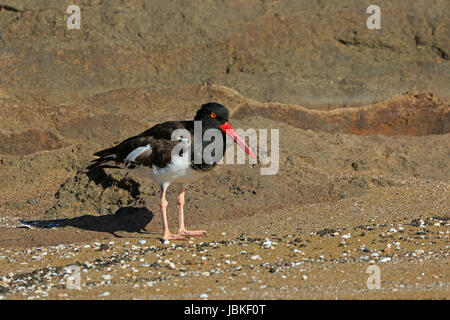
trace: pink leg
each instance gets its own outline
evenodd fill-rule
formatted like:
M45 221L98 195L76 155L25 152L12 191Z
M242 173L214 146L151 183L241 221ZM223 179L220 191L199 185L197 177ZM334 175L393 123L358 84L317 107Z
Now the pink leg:
M203 236L207 234L207 231L205 230L190 231L186 230L184 223L184 213L183 209L185 201L184 194L185 194L185 190L184 186L182 186L178 195L177 200L178 214L179 224L178 235L191 236Z
M188 239L184 236L180 234L171 234L169 230L168 225L166 211L167 205L168 203L165 196L167 187L162 187L161 190L160 205L160 209L162 218L163 232L164 234L163 239L166 240L186 240Z

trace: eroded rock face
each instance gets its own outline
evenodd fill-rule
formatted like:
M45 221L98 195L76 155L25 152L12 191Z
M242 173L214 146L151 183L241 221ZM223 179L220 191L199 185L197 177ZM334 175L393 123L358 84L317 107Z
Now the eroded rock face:
M300 204L333 201L362 195L371 188L401 185L402 180L412 178L446 180L450 176L448 159L449 147L449 133L421 136L358 135L317 127L312 130L301 129L294 123L285 122L283 118L267 117L262 113L249 111L270 108L270 104L264 104L249 100L227 89L213 87L203 89L200 100L209 99L226 104L232 111L231 120L235 128L263 128L280 130L280 141L279 172L272 176L260 176L261 165L224 165L211 172L207 179L200 180L189 188L187 195L186 212L196 212L188 218L194 223L254 214L281 207L295 207ZM142 131L153 124L143 107L134 109L138 112L127 121L117 124L108 131L102 126L104 110L101 106L91 113L90 130L77 124L77 111L91 109L96 99L79 103L75 110L63 112L65 130L59 130L60 124L48 128L43 125L42 129L53 130L69 146L55 150L47 150L23 156L11 154L0 156L0 166L2 181L2 191L5 201L0 204L3 209L20 214L30 207L35 208L35 214L46 219L72 218L86 215L101 216L120 213L122 208L147 208L152 215L158 212L158 186L138 176L113 169L89 172L85 170L93 152L118 142L122 139ZM198 88L194 90L176 95L189 106L182 110L188 119L188 110L194 114ZM114 105L118 119L136 93L130 94L130 100L125 99L126 92L122 91L123 99ZM331 115L342 121L337 115L355 111L350 109L324 111L314 111L302 109L305 113ZM171 211L175 210L176 185L169 188L169 200ZM31 194L39 200L39 205L32 206L25 203ZM158 103L158 94L146 91L153 103ZM177 112L163 107L158 118L166 121L164 111ZM383 107L382 103L366 108L368 112ZM284 106L279 110L298 110L296 106ZM158 218L151 227L158 229ZM414 98L405 96L398 100ZM176 216L170 215L172 223ZM136 119L142 114L142 119Z
M68 30L66 26L66 9L71 1L22 1L4 0L0 13L0 28L2 32L0 43L0 99L9 99L16 102L57 104L120 88L147 87L157 88L187 86L207 82L228 86L251 98L264 102L279 102L326 108L330 105L373 103L412 89L434 93L448 99L449 48L448 1L419 1L385 2L381 6L381 30L370 30L366 27L367 3L362 1L265 1L187 2L180 0L171 2L138 0L132 1L78 1L81 11L81 30Z
M283 122L298 128L330 132L338 132L362 135L380 134L406 136L416 136L448 133L450 129L450 109L447 101L437 98L433 94L421 93L413 93L392 98L373 105L368 106L327 111L314 111L299 107L274 104L247 105L240 108L235 114L236 119L252 115L258 115L270 119Z
M449 68L448 1L423 2L413 1L382 3L382 30L366 29L366 3L350 1L227 1L223 2L149 1L77 1L82 10L81 30L67 30L66 23L68 1L5 1L0 6L0 205L3 214L13 217L43 217L50 219L117 215L125 221L130 213L144 213L145 221L158 211L158 186L141 178L113 170L90 172L84 170L94 152L141 132L159 122L178 119L191 119L202 102L216 101L229 107L234 128L280 128L280 168L277 176L260 176L260 165L228 166L220 167L188 190L186 208L192 223L260 213L273 209L360 196L372 188L402 185L404 179L448 180L450 167L448 163L450 122L448 80ZM176 189L171 187L169 195L173 211Z
M86 172L85 168L92 157L92 153L143 131L157 122L173 119L190 119L202 102L217 101L229 107L233 126L237 128L263 128L280 130L280 145L279 172L273 176L260 176L261 165L223 165L188 190L186 212L196 212L189 218L195 223L255 214L280 207L295 207L300 204L333 201L362 195L372 188L398 185L405 179L413 177L444 180L450 176L448 158L449 149L448 116L449 107L444 101L431 94L413 93L402 95L368 106L330 110L313 110L299 106L263 103L249 99L228 88L212 85L199 85L187 89L153 90L146 88L113 91L61 106L35 107L30 116L26 111L28 107L21 105L4 105L3 127L10 135L0 141L0 167L4 200L0 205L7 212L14 212L19 216L31 208L36 216L50 220L88 216L122 215L126 207L125 215L145 212L148 218L158 212L158 186L140 177L117 170ZM47 146L39 132L47 132L64 146ZM175 210L176 185L169 189L170 210ZM154 219L150 228L159 229L159 219ZM26 202L31 197L40 201L36 206ZM11 138L23 137L20 141L11 142ZM186 107L173 108L178 102ZM175 215L170 215L171 222L175 222ZM36 134L26 136L30 131ZM25 148L32 145L34 150Z

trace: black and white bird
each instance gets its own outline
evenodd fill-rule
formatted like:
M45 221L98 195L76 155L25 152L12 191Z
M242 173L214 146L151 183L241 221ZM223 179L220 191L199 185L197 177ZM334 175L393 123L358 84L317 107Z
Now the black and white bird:
M210 142L203 139L198 140L194 137L195 125L201 124L201 138L207 130L216 130L224 142L227 134L231 138L251 156L256 157L244 141L229 124L229 111L220 104L211 102L201 106L192 121L171 121L158 124L138 135L129 138L115 146L95 153L97 157L87 169L102 168L118 168L137 173L158 183L161 189L160 200L160 209L162 220L164 240L185 240L190 236L201 236L207 234L205 230L190 231L185 229L183 208L185 200L185 189L187 185L199 179L216 166L225 153L226 143L223 143L223 150L212 160L206 160L202 151ZM176 234L170 233L167 221L166 208L167 208L166 191L170 184L180 184L180 188L177 200L179 228ZM179 131L188 134L176 136Z

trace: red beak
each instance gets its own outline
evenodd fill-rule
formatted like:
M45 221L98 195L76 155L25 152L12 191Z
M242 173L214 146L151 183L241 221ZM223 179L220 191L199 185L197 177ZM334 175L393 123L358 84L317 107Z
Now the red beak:
M222 130L222 131L234 139L234 141L246 151L251 157L256 158L255 154L254 154L245 142L235 131L230 125L227 121L226 123L218 127Z

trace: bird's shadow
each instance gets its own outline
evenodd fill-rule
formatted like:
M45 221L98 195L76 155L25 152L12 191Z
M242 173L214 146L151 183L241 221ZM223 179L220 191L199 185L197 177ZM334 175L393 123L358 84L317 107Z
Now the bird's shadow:
M145 228L152 220L154 215L151 211L144 207L131 207L130 206L120 208L113 214L99 216L89 215L84 215L79 217L58 219L42 220L22 220L21 222L25 227L29 227L42 229L46 229L71 226L77 228L85 230L110 233L116 237L123 237L117 234L117 232L138 233L150 233L145 230Z

